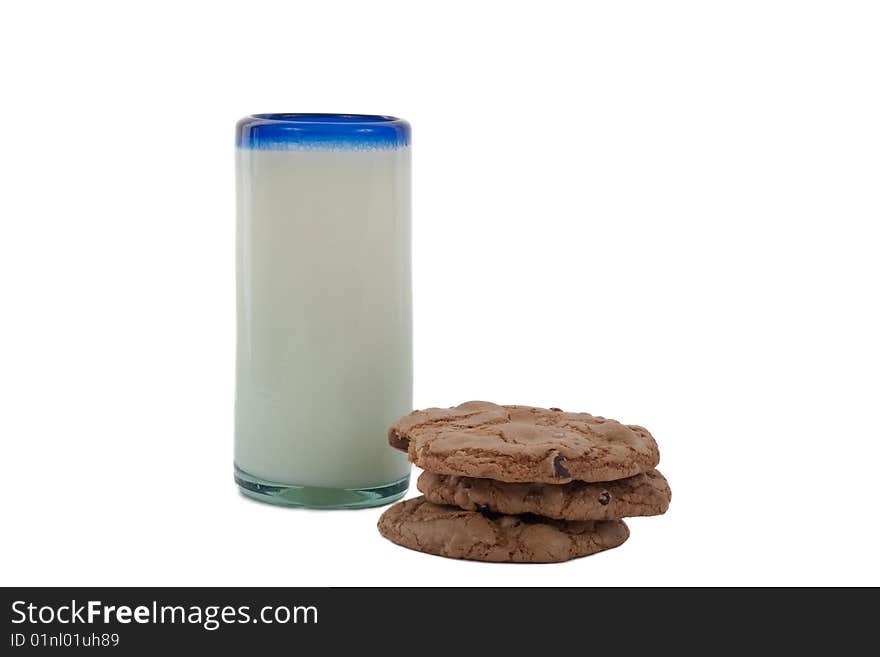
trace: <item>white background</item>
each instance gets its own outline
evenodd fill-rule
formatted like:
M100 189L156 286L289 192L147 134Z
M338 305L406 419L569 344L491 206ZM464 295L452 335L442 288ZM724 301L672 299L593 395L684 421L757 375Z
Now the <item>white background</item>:
M3 103L0 107L0 286L0 437L2 441L0 583L22 585L529 585L880 584L877 463L880 458L878 312L880 189L880 9L871 2L337 2L325 3L60 2L4 3L0 16ZM444 407L474 398L586 411L645 425L656 435L675 496L667 516L631 520L632 538L618 550L561 565L513 566L461 562L413 553L381 539L374 526L381 511L321 512L281 509L247 501L233 486L234 250L233 126L246 113L278 111L389 113L410 119L414 133L415 405Z

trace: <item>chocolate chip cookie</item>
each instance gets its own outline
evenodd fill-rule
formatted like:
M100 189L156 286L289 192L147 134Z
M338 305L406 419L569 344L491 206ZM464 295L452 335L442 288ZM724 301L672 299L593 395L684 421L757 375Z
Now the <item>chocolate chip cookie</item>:
M627 540L629 532L623 521L558 521L531 515L517 516L483 513L434 504L420 496L394 505L384 512L378 523L379 532L392 542L417 551L453 558L495 562L541 563L560 562L617 547Z
M528 513L555 519L576 521L617 519L627 517L661 515L667 511L671 498L671 491L667 481L658 470L611 482L591 483L576 481L565 484L521 483L501 482L489 479L465 477L424 472L418 479L417 486L427 500L437 504L453 505L467 510L492 512L511 515Z
M471 401L449 409L433 408L414 412L400 419L389 429L388 438L390 445L408 452L411 462L433 473L493 479L505 482L531 482L560 484L573 481L604 482L626 478L652 470L659 461L659 450L651 434L643 427L625 424L586 413L576 413L526 406L503 406L481 401Z

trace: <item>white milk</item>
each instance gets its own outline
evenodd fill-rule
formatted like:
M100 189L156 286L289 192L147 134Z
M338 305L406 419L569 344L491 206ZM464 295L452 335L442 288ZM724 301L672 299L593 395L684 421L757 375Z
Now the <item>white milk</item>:
M392 422L412 409L409 149L266 150L238 148L237 324L236 465L253 476L279 483L332 488L363 488L399 480L410 472L406 455L388 446L385 433Z

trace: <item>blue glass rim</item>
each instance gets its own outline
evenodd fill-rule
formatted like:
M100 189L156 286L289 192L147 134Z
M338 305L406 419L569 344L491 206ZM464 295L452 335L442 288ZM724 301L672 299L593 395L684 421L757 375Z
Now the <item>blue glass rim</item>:
M411 131L409 123L397 117L380 115L320 113L269 113L251 115L240 120L236 127L236 141L239 148L270 150L329 149L346 149L361 150L406 148L410 145Z

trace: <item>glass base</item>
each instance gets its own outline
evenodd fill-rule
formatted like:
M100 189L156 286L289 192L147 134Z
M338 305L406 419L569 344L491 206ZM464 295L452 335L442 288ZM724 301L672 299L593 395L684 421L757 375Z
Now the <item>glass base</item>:
M403 498L409 487L409 474L394 482L370 488L341 489L291 485L264 480L249 474L236 465L234 478L241 492L246 496L259 501L277 505L318 509L356 509L386 505Z

